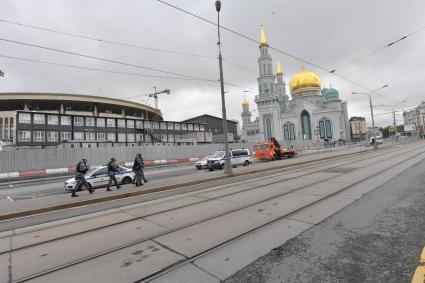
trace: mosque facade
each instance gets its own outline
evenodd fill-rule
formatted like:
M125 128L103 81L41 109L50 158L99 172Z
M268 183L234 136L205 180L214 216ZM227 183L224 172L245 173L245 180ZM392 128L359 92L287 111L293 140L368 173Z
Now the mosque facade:
M276 75L274 74L272 58L269 54L269 48L263 26L261 26L260 53L258 60L259 69L258 86L258 94L255 98L255 102L258 113L258 117L253 121L249 103L245 98L242 103L242 133L246 140L253 142L268 140L273 136L284 145L308 145L321 140L341 140L348 141L350 137L347 103L340 100L338 90L330 86L329 88L323 87L320 78L316 73L306 70L302 66L300 72L291 78L289 85L290 96L287 95L287 85L283 78L283 72L278 59Z

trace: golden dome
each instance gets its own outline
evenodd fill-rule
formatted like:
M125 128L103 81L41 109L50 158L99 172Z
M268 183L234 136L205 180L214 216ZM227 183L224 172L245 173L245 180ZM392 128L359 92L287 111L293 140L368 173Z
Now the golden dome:
M248 105L249 105L249 103L247 99L245 97L242 102L242 104L243 106Z
M297 74L291 79L289 84L291 93L294 91L305 88L320 88L321 86L321 81L319 76L313 72L307 71L306 72L304 68L302 65L301 72Z

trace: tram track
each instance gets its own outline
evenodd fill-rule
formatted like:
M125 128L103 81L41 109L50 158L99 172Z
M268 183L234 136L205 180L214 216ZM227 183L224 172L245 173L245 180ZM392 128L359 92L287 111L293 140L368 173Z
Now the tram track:
M303 161L292 164L286 164L265 168L250 170L246 172L233 173L232 175L224 175L203 179L148 189L140 191L128 192L109 196L105 196L87 199L76 202L70 202L57 204L49 206L3 214L0 214L0 223L7 221L46 214L54 212L74 209L115 202L122 200L127 200L131 198L135 198L152 194L174 191L179 189L203 185L209 185L227 180L236 180L248 176L255 177L256 174L270 173L274 171L285 170L289 170L311 164L319 164L324 161L331 161L343 157L357 156L371 153L370 149L365 151L348 153L340 155L325 157L320 160L315 160ZM388 146L372 151L376 153L392 147L388 147Z
M359 185L359 183L355 183L347 186L318 200L314 201L291 212L283 215L275 219L239 235L222 243L195 255L175 264L168 267L158 272L145 277L134 282L141 283L147 283L176 269L192 262L226 246L241 239L245 237L261 230L278 222L282 220L298 213L305 209L322 202L330 198L334 197L343 192L355 186ZM362 183L374 177L373 175L363 179L360 183ZM381 170L378 174L388 170L388 168ZM410 160L406 160L398 164L399 165L409 161ZM416 164L420 162L419 160Z
M251 179L243 181L242 182L247 185L260 181L265 181L261 185L257 185L238 191L210 198L201 199L197 202L162 210L158 212L144 214L143 216L136 216L133 218L116 222L109 225L94 228L52 239L13 249L15 251L47 243L54 241L68 238L103 229L153 216L163 213L204 203L214 200L218 200L230 196L245 192L248 192L263 187L308 176L324 170L328 170L357 162L360 156L353 157L346 157L337 164L333 161L329 161L324 164L317 165L315 164L310 166L288 170L279 169L272 175L263 176L256 179ZM183 193L183 195L195 195L201 193L206 190L222 190L233 187L233 183L211 187L213 188L202 189L187 193ZM52 225L47 227L43 227L39 229L33 229L28 232L16 235L21 235L41 231L43 230L80 222L86 219L71 221L64 224ZM270 181L271 178L279 177L278 175L282 173L288 174L315 169L319 169L314 171L292 177L281 176L281 179ZM113 209L111 213L114 213L118 211L125 213L127 212L125 211L132 208L124 207L123 208ZM291 190L273 197L278 197L292 192L295 190ZM319 181L324 182L329 180L334 177L330 177ZM378 156L379 153L374 152L371 158ZM8 252L9 251L1 252L0 250L0 255ZM331 165L333 166L326 167L326 166Z
M169 234L200 223L222 216L272 200L303 189L303 187L292 190L267 198L251 203L205 218L157 234L101 252L88 257L82 258L54 268L49 269L31 276L19 279L12 282L25 282L32 279L44 276L53 272L109 254L131 246L157 238L163 235ZM268 186L293 179L310 175L325 170L339 167L365 160L358 156L344 159L333 165L324 169L319 167L325 167L333 162L329 162L319 165L313 165L306 168L289 170L293 172L301 170L310 170L317 167L319 170L311 172L291 178L284 179L268 182L264 184L252 187L246 190L236 192L198 202L196 204L218 199ZM229 243L274 223L295 213L340 193L354 186L350 185L338 191L300 208L290 213L280 217L243 234L220 245L188 259L172 268L174 269L188 263ZM184 208L195 204L190 204L179 207L175 207L171 209L162 211L148 215L144 215L135 219L131 219L123 222L128 222L154 215L160 214L169 211ZM391 157L395 158L408 154L418 149L417 148L409 149L405 150L392 150L387 153L399 152ZM101 229L108 228L107 226L66 236L62 238L74 237L86 233ZM161 271L154 275L141 279L141 283L163 274ZM24 249L58 240L60 238L20 248ZM380 156L377 151L369 159L377 157L380 159L386 159L386 156ZM362 182L371 178L372 175L362 180ZM247 183L257 181L259 180L248 180ZM330 178L319 181L326 182ZM121 223L115 223L109 226L121 224ZM384 168L381 173L389 168ZM223 186L231 186L231 183ZM15 249L9 252L13 252L19 249Z

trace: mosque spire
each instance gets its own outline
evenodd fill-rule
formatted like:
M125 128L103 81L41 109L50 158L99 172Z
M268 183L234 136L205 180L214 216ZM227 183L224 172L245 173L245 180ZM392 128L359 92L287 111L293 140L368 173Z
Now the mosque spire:
M278 59L277 62L277 73L275 74L279 75L283 75L283 74L281 66L280 59Z
M260 42L260 45L263 46L268 46L268 43L265 35L264 28L263 24L261 24Z

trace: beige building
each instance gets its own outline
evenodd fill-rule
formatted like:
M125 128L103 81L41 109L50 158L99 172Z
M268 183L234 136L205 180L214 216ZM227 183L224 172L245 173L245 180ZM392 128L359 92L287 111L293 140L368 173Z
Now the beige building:
M351 117L349 120L351 133L351 137L353 140L357 140L366 138L368 136L368 132L365 118L363 117Z
M418 134L422 135L425 134L425 101L422 101L420 105L415 108L414 109L403 112L404 123L405 125L410 124L415 124L418 132Z

